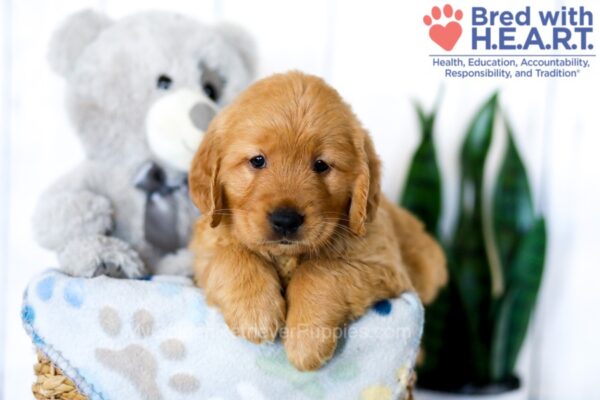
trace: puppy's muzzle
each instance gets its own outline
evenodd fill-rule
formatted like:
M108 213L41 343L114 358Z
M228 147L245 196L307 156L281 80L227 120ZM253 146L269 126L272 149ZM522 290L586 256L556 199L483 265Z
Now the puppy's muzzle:
M299 213L295 210L290 208L278 208L273 211L268 217L272 230L278 235L284 237L294 235L304 222L304 216Z

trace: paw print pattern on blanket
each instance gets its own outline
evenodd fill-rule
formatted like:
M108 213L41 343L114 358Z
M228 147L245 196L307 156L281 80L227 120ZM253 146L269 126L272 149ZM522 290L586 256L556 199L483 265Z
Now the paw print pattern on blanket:
M133 343L120 350L113 350L105 348L96 348L95 357L102 365L126 378L144 399L161 400L168 397L163 396L157 383L158 369L158 361L154 354L140 343ZM141 341L153 335L154 329L154 318L148 310L140 309L135 311L130 322L130 328ZM123 328L123 323L118 311L110 307L105 307L100 310L98 318L101 329L108 337L117 337ZM169 380L169 387L180 394L193 394L198 390L200 385L198 379L190 374L178 373L171 376ZM172 338L164 341L160 344L160 350L161 356L168 360L175 361L182 360L186 354L186 348L184 343L177 339Z
M378 302L364 317L352 323L342 333L335 357L318 372L298 372L289 362L281 343L254 345L231 334L221 315L205 303L201 292L189 282L183 282L153 278L149 281L123 280L101 277L90 279L73 278L56 271L47 271L32 281L24 295L22 317L25 328L37 348L51 358L54 364L63 369L89 399L164 400L204 399L219 400L265 400L288 399L323 400L343 399L370 400L390 400L400 398L411 381L413 364L418 347L424 312L416 294L405 294L401 298Z

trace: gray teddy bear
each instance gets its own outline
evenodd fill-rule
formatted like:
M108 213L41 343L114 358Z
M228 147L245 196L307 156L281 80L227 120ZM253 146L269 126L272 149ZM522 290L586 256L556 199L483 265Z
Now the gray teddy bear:
M51 39L49 57L51 67L67 81L67 110L84 149L86 159L71 172L61 178L42 195L34 214L34 234L40 245L57 253L60 267L69 274L86 277L105 275L120 277L138 277L150 274L190 274L191 256L186 247L197 212L188 197L186 171L207 126L218 109L229 102L251 82L254 72L254 46L248 34L231 25L207 26L183 16L165 12L146 12L114 21L100 13L88 10L77 13L66 20Z

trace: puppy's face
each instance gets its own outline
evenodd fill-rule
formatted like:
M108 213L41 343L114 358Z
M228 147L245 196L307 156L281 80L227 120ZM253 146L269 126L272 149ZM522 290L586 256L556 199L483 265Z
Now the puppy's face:
M364 234L364 224L377 203L379 191L379 167L370 140L349 108L334 90L317 78L297 73L276 75L259 82L252 86L214 120L201 147L194 160L190 176L190 189L192 197L202 212L210 217L214 227L223 220L236 238L249 248L278 255L292 255L314 251L341 234Z

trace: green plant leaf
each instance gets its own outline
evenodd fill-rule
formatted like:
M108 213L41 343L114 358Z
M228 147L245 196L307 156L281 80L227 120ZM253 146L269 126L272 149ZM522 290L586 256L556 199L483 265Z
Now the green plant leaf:
M426 321L422 340L423 362L418 368L418 382L420 387L441 391L450 391L459 389L469 382L470 378L473 374L470 352L471 347L464 314L456 286L452 280L440 293L435 302L426 307Z
M461 150L460 159L462 172L463 176L476 181L482 181L483 175L483 170L493 135L493 126L497 109L497 93L494 93L479 111L471 123Z
M492 378L497 381L505 379L512 375L517 361L518 355L526 335L530 320L536 301L543 273L546 248L546 227L544 218L538 218L519 243L506 284L506 291L501 301L494 334L493 349Z
M509 289L511 276L517 266L515 260L519 248L535 221L531 192L526 170L517 148L513 131L509 122L505 121L507 136L507 146L495 185L493 197L493 235L501 270L503 291L502 296L494 299L493 309L494 321L494 336L492 344L492 378L498 380L507 378L512 371L508 371L507 347L509 343L511 332L504 331L513 327L509 324L511 316L506 314L513 311L512 303L517 300L515 292Z
M422 347L424 354L424 362L419 367L419 385L442 389L460 386L469 375L470 364L460 362L466 358L460 353L464 348L468 348L466 326L456 288L451 283L442 290L434 303L426 307L427 321L424 328ZM427 114L419 104L414 105L419 118L421 138L418 146L412 158L400 204L418 216L425 223L427 231L438 237L442 200L441 174L438 165L433 132L440 96L432 112Z
M525 234L529 231L535 220L532 197L526 170L515 143L514 135L509 123L505 121L508 142L506 150L496 183L493 198L493 221L494 235L499 257L503 272L503 279L506 283L519 244Z
M426 114L420 105L416 104L415 107L419 117L421 134L421 141L412 158L402 198L400 204L418 216L425 224L427 230L435 236L438 232L440 215L442 206L441 177L437 160L435 145L433 135L433 128L436 116L435 108L431 114Z
M470 126L461 150L460 163L461 169L459 211L458 221L453 237L451 252L455 263L451 268L451 274L456 283L466 318L471 346L471 352L475 382L487 383L489 379L491 332L491 272L488 260L483 229L483 180L485 164L492 139L497 106L497 94L493 94L477 113Z

